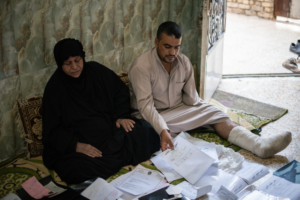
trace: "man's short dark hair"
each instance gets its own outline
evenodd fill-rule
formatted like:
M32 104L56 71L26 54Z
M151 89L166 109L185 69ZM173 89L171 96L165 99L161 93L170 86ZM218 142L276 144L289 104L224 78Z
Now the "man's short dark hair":
M157 40L161 40L162 36L162 33L164 33L168 35L169 36L175 36L176 40L177 39L181 38L181 29L179 25L174 22L170 21L167 21L163 23L158 27L157 34L157 36L155 36L159 39Z

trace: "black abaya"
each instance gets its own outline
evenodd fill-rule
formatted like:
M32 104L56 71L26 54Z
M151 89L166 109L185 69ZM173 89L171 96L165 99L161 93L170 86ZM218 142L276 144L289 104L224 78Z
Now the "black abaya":
M135 165L150 158L151 154L160 149L160 140L158 135L149 123L143 120L133 119L136 122L132 131L127 133L123 128L117 128L116 123L117 119L131 119L130 110L130 100L128 88L113 71L98 63L94 62L84 62L83 70L78 78L74 78L65 74L60 67L55 72L50 79L45 89L43 100L43 142L44 148L43 157L44 163L47 167L56 171L63 181L70 183L79 183L83 181L97 177L100 177L105 179L117 172L120 168L126 165ZM81 153L76 152L76 148L77 142L89 144L102 151L102 157L93 158Z

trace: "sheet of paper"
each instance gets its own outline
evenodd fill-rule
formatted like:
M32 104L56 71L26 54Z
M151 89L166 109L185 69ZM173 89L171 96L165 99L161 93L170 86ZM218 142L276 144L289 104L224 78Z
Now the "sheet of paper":
M260 185L257 189L262 191L268 194L279 197L285 198L289 198L292 200L299 200L300 198L300 184L293 183L288 181L284 179L273 175L266 181Z
M228 173L215 167L211 166L205 173L194 185L196 187L203 187L208 185L212 185L212 189L211 193L216 194L222 185L235 194L239 192L247 186L247 183L242 179L235 175L231 174Z
M255 191L252 192L243 198L242 200L256 200L254 199L261 200L259 199L264 200L290 200L289 198L285 198L277 197L270 195L260 191L255 190Z
M169 149L161 153L160 156L175 170L188 181L193 184L198 180L213 163L214 159L209 156L198 149L193 145L184 139L180 137L177 137L175 142L174 143L174 150Z
M133 171L122 183L117 186L120 189L134 195L139 195L147 192L154 189L155 188L163 181L164 177L161 173L157 171L144 168L137 166Z
M81 193L81 195L89 199L94 200L114 200L119 198L122 194L123 193L111 185L109 184L104 180L100 178L98 178L88 187Z
M264 176L269 173L269 172L268 168L262 165L255 163L249 163L251 162L244 161L241 168L236 174L237 176L244 179L248 184L252 184L253 183Z
M197 138L193 137L187 133L186 132L182 132L177 136L186 140L195 146L200 150L208 155L214 159L215 159L215 163L218 163L219 161L217 152L215 143L211 143L201 140ZM173 139L176 140L176 139L177 138Z
M49 198L51 198L67 190L65 189L60 187L55 184L55 183L51 181L46 185L44 187L50 190L55 192L56 193L48 197Z
M18 196L13 193L9 193L9 194L2 198L1 200L21 200Z
M154 192L164 187L166 187L170 185L170 184L165 181L167 180L163 180L159 186L154 189L140 195L135 195L128 193L124 191L121 191L124 193L117 199L120 200L137 200L141 197Z
M36 199L40 199L44 197L49 196L55 193L56 192L51 191L43 186L37 179L33 176L22 184L22 186L27 193L32 197Z
M152 190L148 192L135 197L135 198L131 200L137 200L141 197L154 192L160 189L170 185L171 184L167 183L164 179L159 186Z
M119 199L117 200L137 200L139 197L144 196L157 190L170 185L165 179L160 183L160 185L159 186L152 190L150 190L150 191L140 195L134 195L129 193L122 190L121 190L123 193ZM119 177L110 182L109 184L114 185L112 186L116 187L122 183L132 172L132 171L127 173L123 175L122 175ZM137 165L140 167L145 168L141 165Z
M157 168L165 175L166 179L170 182L178 179L183 178L180 174L173 169L160 155L158 155L150 159Z
M196 187L192 185L186 181L184 181L177 185L179 186L183 189L181 193L191 199L195 199L204 195L212 191L212 186L210 185L205 186L201 187Z
M169 195L173 195L180 194L182 191L183 190L180 186L176 185L170 185L166 191Z
M216 196L223 200L238 200L238 197L230 191L223 186L221 184L221 186L219 190L216 194Z

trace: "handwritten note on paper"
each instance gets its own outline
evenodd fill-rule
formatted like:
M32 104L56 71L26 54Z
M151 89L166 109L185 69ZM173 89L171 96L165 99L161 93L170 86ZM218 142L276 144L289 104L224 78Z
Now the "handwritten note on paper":
M173 150L168 149L160 154L161 157L174 169L182 176L191 183L194 184L205 172L212 164L215 160L209 156L198 149L193 145L184 139L180 137L178 137L175 142L174 145L175 149Z
M183 178L180 174L173 169L160 155L158 155L150 159L157 168L165 175L167 180L170 182L178 179Z
M255 163L249 163L251 162L244 161L241 168L236 174L237 176L244 179L248 184L252 184L253 183L264 176L269 173L269 172L268 168L262 165Z
M222 185L216 195L217 196L221 199L224 200L238 200L238 197L223 186Z
M32 197L36 199L40 199L44 197L49 196L55 193L56 192L51 191L43 186L37 179L33 176L22 184L22 186L27 193Z
M258 187L257 189L274 196L286 198L290 198L292 200L299 200L300 198L300 184L296 184L288 181L282 178L275 176L273 176L270 178Z
M104 180L100 178L98 178L98 179L82 192L81 195L91 200L114 200L119 198L122 194L122 192L115 188Z

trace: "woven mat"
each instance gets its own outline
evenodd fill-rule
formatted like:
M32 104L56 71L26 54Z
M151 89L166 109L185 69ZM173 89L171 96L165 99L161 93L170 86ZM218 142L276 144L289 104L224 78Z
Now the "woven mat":
M21 187L22 183L30 178L30 177L35 176L38 180L48 175L51 175L55 181L62 185L66 185L53 170L49 170L43 165L43 161L41 156L34 158L28 160L24 158L24 154L19 156L15 157L1 163L0 164L0 198L4 197L9 193L15 193L16 190ZM242 111L238 112L231 107L227 107L222 104L216 100L211 99L210 104L215 106L219 108L229 116L233 121L242 126L243 126L257 135L259 132L258 128L267 123L275 119L268 119L257 116L253 114ZM198 128L187 132L192 136L209 142L213 142L217 144L220 144L233 149L235 151L242 149L235 145L231 144L226 140L222 139L214 130ZM108 183L121 175L122 175L134 169L137 166L124 166L119 172L107 179ZM147 168L157 170L150 160L141 163L141 165ZM176 184L184 180L178 179L171 184ZM279 114L276 116L282 116L287 110L283 114Z

